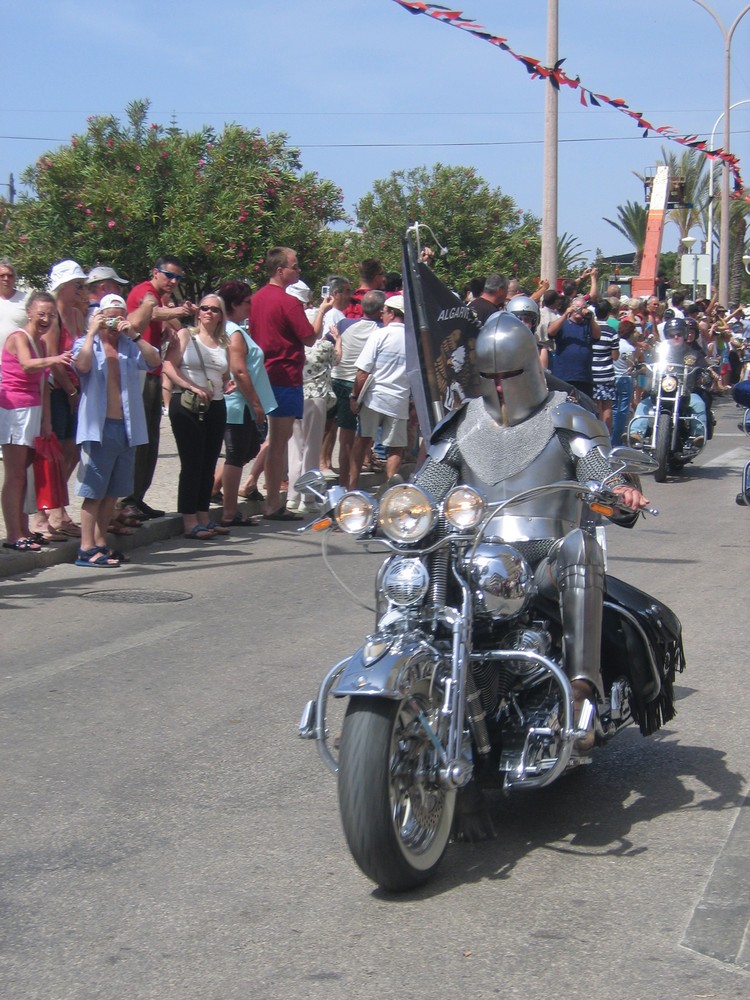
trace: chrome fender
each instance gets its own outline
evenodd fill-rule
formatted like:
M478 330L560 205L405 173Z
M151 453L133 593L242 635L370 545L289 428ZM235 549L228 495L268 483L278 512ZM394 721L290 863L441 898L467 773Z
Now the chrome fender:
M423 636L416 636L413 632L406 636L394 636L378 635L370 636L365 644L350 657L331 693L334 697L371 696L399 700L406 696L414 685L420 680L431 677L443 658L442 654Z

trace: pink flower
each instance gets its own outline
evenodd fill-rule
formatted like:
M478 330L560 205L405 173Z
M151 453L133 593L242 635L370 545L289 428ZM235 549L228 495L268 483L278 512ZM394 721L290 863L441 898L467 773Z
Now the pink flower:
M86 212L87 215L91 215L92 213L92 211L89 207L88 209L87 207Z
M114 220L110 219L107 223L108 228L115 228L116 224Z
M138 172L142 169L141 168L140 164L136 164L134 168L136 172Z

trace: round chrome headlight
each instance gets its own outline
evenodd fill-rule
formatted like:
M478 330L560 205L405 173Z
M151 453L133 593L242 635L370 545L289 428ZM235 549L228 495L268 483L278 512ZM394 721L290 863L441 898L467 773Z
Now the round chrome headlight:
M662 390L667 393L671 393L675 391L677 387L677 379L672 375L665 375L662 379L661 384Z
M434 528L437 518L436 504L423 489L411 484L399 484L388 489L381 500L378 521L385 535L390 539L397 542L406 543L418 541L427 535Z
M444 502L444 512L446 519L451 526L460 530L470 530L478 525L485 513L486 507L484 499L476 490L467 486L459 486L450 491Z
M391 603L397 606L404 607L413 605L422 601L429 588L429 574L423 562L417 558L394 557L384 566L380 582L385 593Z
M347 534L359 535L371 529L375 524L377 512L377 507L368 495L360 491L353 491L345 494L335 508L335 517L338 527Z
M478 546L471 563L471 578L475 585L476 611L478 615L498 620L512 617L521 613L537 592L533 570L518 550L509 545L487 542Z

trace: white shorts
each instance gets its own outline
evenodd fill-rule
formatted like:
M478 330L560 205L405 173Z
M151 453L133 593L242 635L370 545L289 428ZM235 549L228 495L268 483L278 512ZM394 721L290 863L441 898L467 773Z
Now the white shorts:
M0 444L24 445L33 448L35 438L40 435L42 408L37 406L8 409L0 408Z
M378 428L382 428L382 444L387 448L402 448L408 445L408 420L399 418L381 413L363 405L359 413L360 437L376 439Z

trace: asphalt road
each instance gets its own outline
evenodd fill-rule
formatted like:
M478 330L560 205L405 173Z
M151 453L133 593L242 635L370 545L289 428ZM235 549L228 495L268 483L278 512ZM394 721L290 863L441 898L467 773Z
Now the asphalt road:
M59 565L1 582L0 702L2 759L0 996L9 1000L235 1000L275 998L489 997L744 998L750 993L750 810L748 806L747 567L750 548L750 509L735 506L739 470L750 450L735 428L737 410L720 405L719 434L687 477L646 490L662 514L631 531L609 529L610 570L668 602L682 619L689 670L679 679L678 718L653 739L626 730L585 768L546 790L490 799L499 838L483 845L450 847L439 877L422 891L396 899L373 889L348 856L337 816L335 782L296 731L300 710L329 666L360 643L373 618L339 589L324 567L318 539L271 523L199 546L177 537L133 552L128 567L95 573ZM379 557L337 537L331 561L344 580L368 602Z

